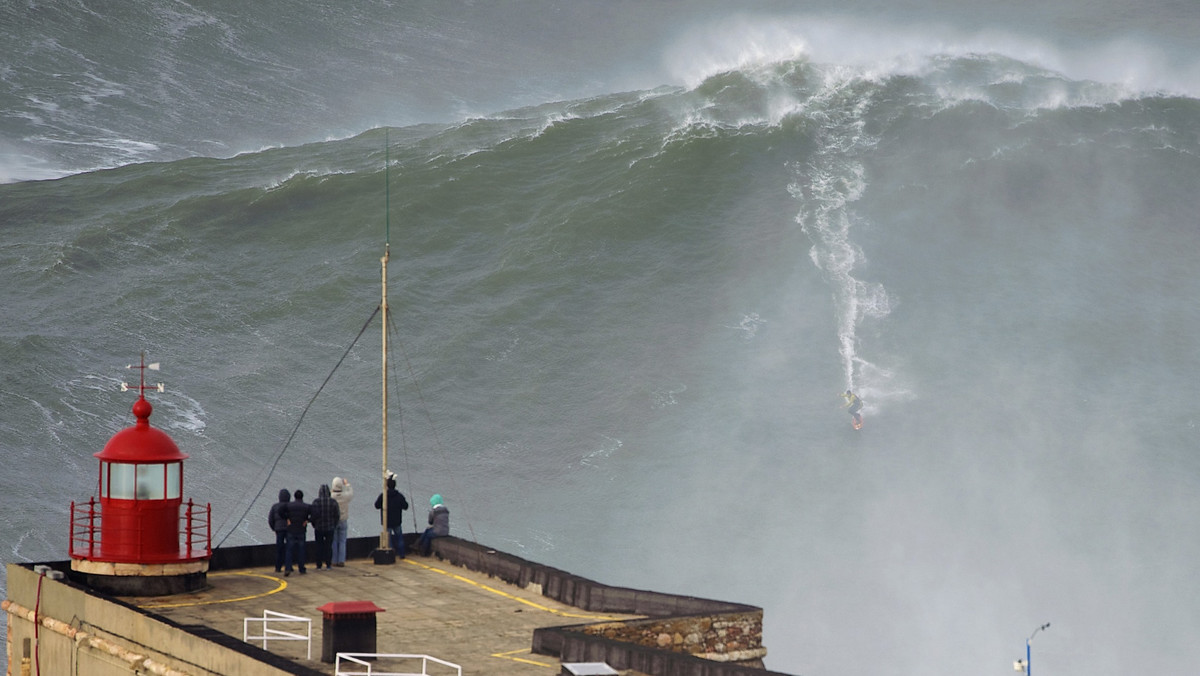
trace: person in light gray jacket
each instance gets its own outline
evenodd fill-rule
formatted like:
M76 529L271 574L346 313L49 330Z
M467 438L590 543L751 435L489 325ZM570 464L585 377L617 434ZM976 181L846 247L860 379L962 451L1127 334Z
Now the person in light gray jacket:
M340 514L340 520L335 529L333 541L332 560L334 566L344 567L346 558L346 544L348 536L348 526L349 506L353 496L353 489L348 479L340 477L334 477L331 484L332 496L339 506Z

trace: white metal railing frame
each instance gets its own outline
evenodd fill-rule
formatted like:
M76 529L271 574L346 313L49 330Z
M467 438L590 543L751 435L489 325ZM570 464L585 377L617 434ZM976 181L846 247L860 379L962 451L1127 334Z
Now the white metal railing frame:
M336 656L336 667L335 676L429 676L428 667L430 661L453 669L456 676L462 676L462 666L427 655L419 654L356 653L338 652ZM422 660L420 672L387 672L374 670L372 664L362 658L409 659L418 659ZM366 671L342 671L342 660L366 667Z
M267 641L305 641L307 646L307 659L311 660L311 644L312 622L311 618L290 615L264 609L262 617L244 617L244 635L243 640L246 642L262 640L263 644L263 650L267 649ZM294 632L273 628L272 624L277 626L286 623L304 623L306 634L302 635ZM262 629L261 635L250 636L250 623L261 623Z

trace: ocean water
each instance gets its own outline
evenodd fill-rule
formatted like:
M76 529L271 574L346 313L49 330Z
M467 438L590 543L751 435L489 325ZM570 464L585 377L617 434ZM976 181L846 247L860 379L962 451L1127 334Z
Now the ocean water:
M389 3L154 3L118 8L87 2L11 2L0 8L0 447L5 463L0 538L6 562L66 559L69 504L95 494L98 450L132 419L133 395L118 391L140 354L162 363L152 419L186 451L185 495L214 505L215 540L228 546L268 541L265 514L279 488L315 490L337 474L353 480L352 533L373 535L380 460L380 258L389 247L390 461L420 520L432 492L446 496L454 533L604 582L751 603L764 607L769 669L800 674L1008 673L1035 627L1051 622L1032 647L1039 674L1191 673L1200 657L1198 390L1200 155L1200 9L1189 2L1074 2L1030 10L1019 3L766 3L730 10L717 3L520 3L513 8ZM864 430L853 431L838 395L851 387L866 400Z

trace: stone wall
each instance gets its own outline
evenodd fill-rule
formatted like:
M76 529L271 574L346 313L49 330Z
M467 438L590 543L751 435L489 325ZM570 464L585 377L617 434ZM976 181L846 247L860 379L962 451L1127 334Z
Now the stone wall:
M229 676L235 674L253 674L257 676L323 676L320 672L287 660L230 636L204 628L189 628L71 582L69 561L48 563L48 567L67 576L62 580L35 572L33 564L7 564L7 597L0 605L8 617L7 648L10 671L15 674L29 650L41 674L84 674L88 676L176 675L184 673L194 676Z
M767 650L762 644L762 609L753 606L673 594L609 586L454 537L436 539L433 543L435 555L456 565L484 573L521 587L539 589L544 596L593 612L643 615L648 619L543 628L534 631L532 652L554 656L565 662L604 662L617 670L631 670L655 676L788 676L764 669L761 661Z
M711 660L725 662L747 662L761 659L767 653L762 644L762 613L728 613L715 616L695 616L620 622L609 622L580 626L579 631L586 634L639 645L689 654Z

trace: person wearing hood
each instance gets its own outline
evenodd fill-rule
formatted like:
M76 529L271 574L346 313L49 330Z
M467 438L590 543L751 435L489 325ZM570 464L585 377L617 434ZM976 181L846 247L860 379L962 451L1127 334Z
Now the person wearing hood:
M348 479L340 477L334 477L331 486L332 496L338 505L340 518L334 532L332 548L332 561L334 566L344 567L346 558L346 544L348 536L348 525L349 505L353 496L353 489Z
M434 494L430 500L431 508L428 514L428 522L430 526L421 534L419 546L420 553L424 556L429 556L431 552L431 545L433 538L449 536L449 510L445 507L441 494Z
M290 575L293 569L293 562L297 563L299 572L302 575L306 573L305 563L306 559L305 544L308 523L310 518L310 506L303 501L303 490L297 489L293 495L293 499L287 506L287 549L285 557L285 577Z
M326 569L332 568L332 543L335 530L340 519L340 512L338 504L331 496L329 485L323 483L319 488L318 498L314 500L310 506L310 514L315 536L316 552L316 567L319 571L324 563Z
M268 522L270 527L276 536L276 548L275 573L281 573L285 560L287 545L287 528L288 524L287 513L288 504L292 498L288 489L280 489L278 496L278 501L269 509Z
M385 525L388 532L391 546L398 558L405 558L405 546L402 531L402 512L408 508L407 500L396 488L395 474L389 471L386 482L387 490L387 508L386 521L382 512L384 495L381 493L377 498L374 504L375 508L381 511L381 520Z

